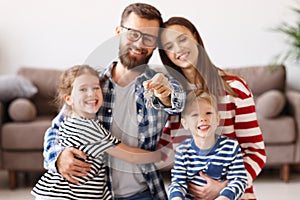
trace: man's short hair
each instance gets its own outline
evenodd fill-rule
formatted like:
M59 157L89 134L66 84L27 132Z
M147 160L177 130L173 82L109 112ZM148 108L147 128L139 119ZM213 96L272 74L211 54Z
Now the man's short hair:
M162 27L163 23L162 17L160 12L154 7L148 4L142 3L133 3L126 7L123 12L121 18L121 26L126 19L132 12L139 16L139 17L150 20L157 20L159 23L160 27Z

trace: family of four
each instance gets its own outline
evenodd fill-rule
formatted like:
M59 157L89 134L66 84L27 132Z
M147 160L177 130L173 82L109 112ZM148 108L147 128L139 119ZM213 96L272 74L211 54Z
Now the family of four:
M266 158L262 134L257 122L253 97L251 91L243 79L214 66L209 59L198 31L190 21L181 17L173 17L164 23L159 11L151 5L140 3L133 3L125 8L122 14L120 25L115 29L120 38L118 60L100 72L86 65L78 65L65 70L60 77L57 98L61 110L45 134L44 149L44 165L47 170L32 190L32 194L39 200L62 199L144 200L185 199L205 200L214 199L255 199L252 183L265 164ZM157 167L157 163L162 162L163 146L172 147L172 151L176 149L174 165L171 171L171 182L166 193L163 180ZM169 73L159 73L149 67L148 62L157 46L161 59ZM187 134L176 134L180 132Z

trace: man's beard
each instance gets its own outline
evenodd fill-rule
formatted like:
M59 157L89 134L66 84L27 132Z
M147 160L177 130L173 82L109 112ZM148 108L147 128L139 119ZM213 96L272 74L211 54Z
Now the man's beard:
M122 45L120 45L119 50L119 58L121 63L128 69L132 69L138 66L140 66L148 63L152 55L152 53L140 59L137 59L137 58L130 55L129 53L129 49L131 48L137 51L139 51L143 54L145 55L148 53L148 49L138 48L132 45L130 46L125 46L125 44L122 48Z

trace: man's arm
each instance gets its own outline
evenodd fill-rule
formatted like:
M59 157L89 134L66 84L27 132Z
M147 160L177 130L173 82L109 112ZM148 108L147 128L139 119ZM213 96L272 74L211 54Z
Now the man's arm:
M183 88L179 82L173 78L168 76L161 73L157 73L153 78L147 81L143 84L146 90L147 89L152 89L154 92L154 96L161 102L154 101L153 103L156 108L161 107L163 107L168 113L173 114L179 113L183 110L185 99L185 92Z
M52 124L51 127L49 127L45 133L44 140L44 149L43 153L44 159L44 168L50 170L54 172L57 172L56 165L55 165L58 155L62 152L63 148L60 144L59 146L58 137L58 133L60 124L63 120L63 110L52 120Z

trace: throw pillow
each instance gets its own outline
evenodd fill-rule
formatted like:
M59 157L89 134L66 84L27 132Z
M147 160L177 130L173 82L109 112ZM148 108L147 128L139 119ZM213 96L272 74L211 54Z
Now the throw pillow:
M1 75L0 78L0 101L5 102L7 102L19 97L29 98L36 94L38 90L33 84L31 81L24 77L19 75Z
M13 100L10 104L8 110L9 115L12 120L19 122L25 122L32 121L36 118L37 112L35 105L29 100L24 98L20 98Z
M285 105L286 100L284 95L281 91L277 90L272 90L268 91L259 96L256 101L256 107L257 113L262 115L263 117L270 118L278 116L281 112Z

